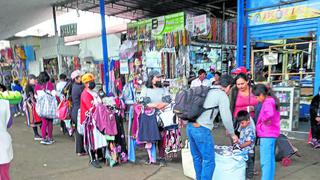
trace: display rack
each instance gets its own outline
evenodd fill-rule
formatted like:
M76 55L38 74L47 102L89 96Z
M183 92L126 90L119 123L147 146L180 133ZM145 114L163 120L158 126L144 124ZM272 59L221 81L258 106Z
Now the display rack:
M296 87L273 87L273 90L275 94L279 101L280 105L281 125L281 130L288 131L290 131L297 130L299 125L299 120L300 100L300 88Z

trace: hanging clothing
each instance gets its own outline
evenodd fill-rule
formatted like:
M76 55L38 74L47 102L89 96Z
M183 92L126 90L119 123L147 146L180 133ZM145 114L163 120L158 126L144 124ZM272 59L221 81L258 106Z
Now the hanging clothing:
M139 122L138 139L139 141L154 142L160 140L160 135L157 123L157 119L155 110L149 114L148 114L145 112L142 113L139 118Z
M107 145L107 143L103 134L97 129L95 120L92 117L92 113L89 111L87 114L85 121L83 122L84 124L84 144L87 149L88 152L92 150L94 151L100 148L108 146Z
M103 134L113 136L118 134L117 128L117 124L115 116L111 109L106 106L105 106L102 104L98 104L94 113L93 114L93 118L95 119L98 130Z
M84 124L83 123L86 119L86 114L93 106L94 97L92 95L89 91L88 89L84 89L81 95L80 108L80 124ZM94 110L93 111L94 113Z
M169 128L166 128L164 131L163 143L163 147L165 150L165 152L167 155L172 153L176 153L180 151L181 151L182 147L182 142L180 128L179 130L178 125L175 125Z

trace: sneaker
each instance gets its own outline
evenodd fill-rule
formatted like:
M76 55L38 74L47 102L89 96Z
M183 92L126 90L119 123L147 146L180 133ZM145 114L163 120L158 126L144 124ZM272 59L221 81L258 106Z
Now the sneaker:
M98 160L95 160L90 163L91 165L92 166L96 168L102 168L102 167L99 162Z
M48 145L50 145L56 142L52 139L50 141L50 138L47 142Z
M161 167L166 167L167 166L166 161L165 159L161 159L159 160L160 166Z
M42 139L42 137L38 135L35 135L34 138L35 141L41 141Z
M318 142L317 139L313 138L313 140L312 138L309 144L313 146L315 146L317 143Z
M315 150L316 149L320 148L320 142L318 140L314 145Z
M20 114L16 113L12 116L14 117L18 117L19 115Z
M40 144L46 145L47 144L47 140L43 139L40 141Z

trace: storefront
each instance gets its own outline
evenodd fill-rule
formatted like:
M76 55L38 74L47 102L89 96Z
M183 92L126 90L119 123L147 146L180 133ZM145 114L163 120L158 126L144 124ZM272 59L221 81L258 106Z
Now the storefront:
M320 83L320 50L320 2L316 0L310 0L299 2L292 2L284 3L280 0L264 1L258 1L248 0L246 13L247 21L246 65L249 70L250 68L255 81L266 81L272 85L273 89L281 104L281 129L284 131L309 131L309 124L304 119L308 120L309 116L309 107L313 94L317 94Z

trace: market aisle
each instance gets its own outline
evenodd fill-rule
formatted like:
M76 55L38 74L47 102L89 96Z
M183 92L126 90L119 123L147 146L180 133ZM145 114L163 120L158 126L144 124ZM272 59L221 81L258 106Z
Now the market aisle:
M74 180L85 180L95 178L101 179L104 178L135 180L141 180L145 179L156 180L168 179L173 180L182 180L189 179L183 176L181 163L179 161L168 163L168 167L160 168L157 166L147 166L142 163L146 157L145 152L140 152L136 157L140 160L138 164L127 163L117 167L111 168L105 166L101 169L94 169L88 166L88 157L77 157L74 152L74 146L73 139L63 135L57 126L54 129L54 136L56 143L51 146L45 146L41 145L37 142L33 141L32 130L27 128L24 123L24 118L15 118L13 128L9 130L12 135L14 148L14 160L12 164L11 176L13 180ZM320 150L313 150L306 142L300 141L292 141L295 146L300 150L301 158L294 157L292 165L286 168L277 163L276 179L305 180L310 180L319 179L320 176L317 170L320 168ZM215 142L220 145L229 143L229 140L225 138L223 128L214 131ZM256 167L259 170L259 161L257 156Z
M83 180L95 178L102 179L102 178L113 179L141 180L150 177L161 177L165 174L167 178L180 180L187 179L183 176L181 164L179 163L171 163L168 167L159 169L161 167L150 165L152 166L143 165L143 163L135 164L128 163L117 167L112 168L104 166L102 169L94 169L88 165L89 162L87 157L77 157L74 151L74 145L73 138L63 135L58 126L54 126L54 138L56 142L54 145L45 146L40 144L38 141L34 141L33 138L32 129L27 128L24 122L25 118L16 118L15 117L13 127L9 130L12 135L14 152L14 159L12 164L11 175L13 180L53 180L57 179L62 180L71 180L75 179L79 180ZM143 151L136 156L142 161L146 156Z

